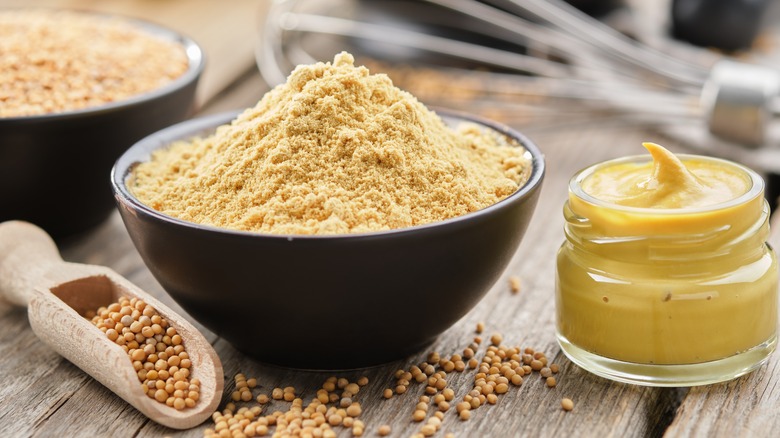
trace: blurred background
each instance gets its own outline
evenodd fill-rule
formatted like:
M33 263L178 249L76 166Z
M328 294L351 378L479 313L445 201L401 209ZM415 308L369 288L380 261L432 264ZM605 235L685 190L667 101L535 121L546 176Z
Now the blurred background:
M110 12L147 19L170 27L195 39L204 49L208 64L199 87L197 101L200 114L252 106L269 87L282 82L296 64L331 60L336 52L347 50L375 72L386 72L399 87L406 89L428 104L478 113L530 132L588 122L635 124L652 128L699 152L739 160L768 176L773 191L780 168L780 131L773 122L780 110L778 69L780 65L780 8L777 0L276 0L231 0L227 2L197 0L0 0L0 7L62 7Z

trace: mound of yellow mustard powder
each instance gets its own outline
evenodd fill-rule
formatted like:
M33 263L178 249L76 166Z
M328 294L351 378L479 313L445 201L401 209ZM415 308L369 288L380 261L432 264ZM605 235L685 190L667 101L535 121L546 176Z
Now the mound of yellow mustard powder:
M470 123L453 130L412 95L393 86L386 74L371 75L365 67L355 67L353 55L341 53L331 62L297 67L285 82L268 92L255 107L247 110L229 125L219 127L212 136L174 144L153 154L151 161L137 165L128 185L139 200L162 213L191 222L230 229L280 234L339 234L388 230L439 221L482 209L512 194L529 178L531 167L522 147Z

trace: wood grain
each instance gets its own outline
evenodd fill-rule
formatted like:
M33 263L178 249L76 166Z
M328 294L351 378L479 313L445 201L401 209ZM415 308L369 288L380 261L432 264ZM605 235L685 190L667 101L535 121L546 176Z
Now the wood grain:
M504 276L477 307L443 335L427 350L407 359L372 369L334 373L352 379L366 374L372 381L356 398L365 408L361 418L369 425L367 433L372 436L380 423L392 424L395 436L407 436L419 429L419 424L411 422L411 413L423 386L412 386L409 393L385 402L380 393L392 383L392 371L419 362L431 350L452 354L460 351L471 341L476 321L486 321L486 333L501 332L508 343L541 349L563 367L557 388L547 389L539 378L532 378L502 397L497 405L480 408L469 422L458 421L453 411L447 414L444 429L460 436L513 436L523 434L590 436L660 436L686 391L671 389L653 389L615 383L592 376L569 363L559 352L553 334L554 254L563 238L561 209L569 176L584 165L632 152L650 135L631 127L603 122L574 126L565 133L553 127L531 127L526 130L544 151L550 166L537 211L522 245ZM45 365L37 369L36 380L49 382L41 391L28 394L44 407L25 405L36 413L26 418L30 433L78 435L153 436L200 436L207 424L186 432L175 432L150 422L61 359L44 350L47 359L55 364L57 371ZM114 216L97 231L64 249L63 254L75 261L88 260L109 265L148 291L167 299L141 262L118 218ZM252 361L220 339L213 344L224 364L228 395L232 387L231 376L240 371L260 379L259 392L269 393L275 387L294 386L305 399L311 398L330 373L305 372L268 366ZM6 348L15 349L21 344L34 343L22 317L10 309L0 319L5 326L9 314L19 328L16 341ZM473 375L452 375L450 384L460 397L470 389ZM510 274L522 278L522 290L517 296L510 293L508 283ZM575 400L575 410L567 414L560 409L560 399L565 396ZM68 384L53 383L52 373L64 370ZM15 418L19 411L2 406L0 418ZM287 409L288 403L274 402L266 410ZM599 147L614 138L621 138L620 144L610 148ZM399 311L399 323L414 324L403 320L403 312ZM257 342L263 342L261 328L257 334ZM1 421L0 434L9 423ZM83 420L74 425L73 417ZM246 94L238 93L245 101Z
M631 437L682 436L771 436L780 421L775 411L778 404L780 372L776 353L768 364L752 374L724 384L692 389L662 389L627 385L598 378L574 366L560 353L554 338L554 255L563 239L561 211L569 177L582 167L602 160L638 153L642 141L661 141L674 152L691 152L681 144L661 138L660 134L617 120L598 116L531 125L521 118L506 120L530 136L545 153L548 169L537 210L522 244L503 277L471 312L439 337L433 345L415 355L378 367L334 373L313 372L274 367L253 361L192 320L159 286L137 254L117 214L92 232L61 247L63 257L70 261L108 266L191 321L213 345L224 366L226 389L223 406L233 388L232 377L239 371L259 379L257 393L269 393L275 387L293 386L308 401L328 376L336 375L354 379L365 374L372 382L354 398L365 407L361 419L367 423L366 436L374 436L380 424L391 424L394 436L409 436L420 428L410 417L423 386L413 384L407 394L384 401L380 393L393 383L392 372L421 361L430 350L449 354L461 351L473 338L476 321L485 321L488 333L502 332L507 343L539 349L562 367L556 388L547 388L535 375L501 397L495 406L480 407L469 422L458 421L453 410L446 414L443 428L437 435L512 437L517 436ZM175 431L152 422L38 339L31 329L25 309L0 303L0 436L145 437L200 437L210 422L186 431ZM245 108L254 104L267 88L255 70L252 53L258 9L268 6L268 1L146 0L45 0L36 4L73 6L126 13L166 23L203 43L209 64L201 88L202 114ZM474 376L468 373L450 375L449 384L460 397L469 390ZM403 318L403 308L415 303L391 303L386 311L396 313L399 324L416 324ZM508 277L520 276L523 288L519 294L509 292ZM566 413L559 408L562 396L575 400L574 411ZM262 345L264 333L260 311L257 332L249 335ZM286 410L290 403L272 402L264 411ZM0 0L0 7L29 4L26 0ZM773 233L772 243L780 248L780 233ZM340 436L352 436L344 429Z
M151 419L166 426L178 429L187 429L199 424L212 415L222 397L223 379L221 362L208 341L190 323L107 267L64 262L60 257L56 245L43 230L27 222L8 221L0 224L0 293L14 304L28 307L27 315L33 332L40 340ZM141 299L154 308L186 341L188 353L193 365L191 378L200 380L200 398L193 408L177 410L150 398L143 392L132 364L124 350L109 339L88 320L82 316L86 312L117 301L119 296Z

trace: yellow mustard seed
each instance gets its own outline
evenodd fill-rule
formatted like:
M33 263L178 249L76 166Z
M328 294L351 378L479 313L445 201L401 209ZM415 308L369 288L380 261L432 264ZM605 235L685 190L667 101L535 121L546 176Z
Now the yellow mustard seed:
M342 416L336 413L334 413L328 417L328 423L332 426L337 426L341 424L343 420Z
M188 407L183 397L178 403L172 395L177 390L167 382L171 374L179 371L180 367L189 369L190 363L182 364L179 356L172 356L175 350L171 342L150 332L155 321L168 327L168 322L158 314L153 307L136 298L119 297L116 302L95 311L91 321L96 327L105 333L108 339L121 346L126 351L143 389L148 395L177 409ZM165 397L156 394L156 390L165 390L169 395ZM188 371L177 379L185 381L189 375ZM180 343L180 351L185 354L184 344ZM176 330L170 327L173 334Z
M436 431L436 430L435 426L428 424L425 425L420 428L420 432L426 437L429 437L434 435Z
M511 293L515 294L519 293L521 289L521 280L519 277L515 276L510 276L509 279Z
M351 417L356 417L360 415L362 411L362 409L359 403L354 403L350 405L350 406L346 408L347 415Z
M574 404L572 400L568 398L563 398L561 402L561 405L564 411L569 411L573 410L574 406Z

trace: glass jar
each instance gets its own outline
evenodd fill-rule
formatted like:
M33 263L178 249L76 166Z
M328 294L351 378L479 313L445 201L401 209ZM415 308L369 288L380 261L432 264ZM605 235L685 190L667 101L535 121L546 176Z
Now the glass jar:
M566 238L557 255L556 297L557 337L563 351L574 363L595 374L618 381L655 386L693 386L728 380L752 371L768 358L776 345L778 269L775 253L766 243L769 230L769 208L764 198L764 182L754 171L732 162L706 157L679 155L682 160L708 160L714 165L735 167L744 176L750 187L746 193L731 201L707 207L664 209L629 207L599 200L583 191L582 182L595 171L610 165L653 161L649 156L629 157L597 164L578 173L569 182L569 198L564 208Z

